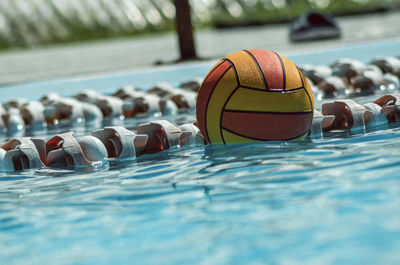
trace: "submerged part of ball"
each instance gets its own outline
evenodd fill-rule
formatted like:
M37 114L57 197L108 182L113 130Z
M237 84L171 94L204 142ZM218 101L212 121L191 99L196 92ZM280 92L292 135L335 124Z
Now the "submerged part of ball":
M314 101L312 91L308 82L302 73L292 61L272 51L264 50L243 50L230 55L219 62L208 74L201 85L198 95L196 109L196 114L200 130L208 143L223 143L227 144L257 141L305 139L311 127L313 117Z

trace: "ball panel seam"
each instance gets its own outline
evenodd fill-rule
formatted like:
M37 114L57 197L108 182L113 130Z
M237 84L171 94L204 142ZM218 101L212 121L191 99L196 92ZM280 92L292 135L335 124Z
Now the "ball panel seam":
M280 55L275 52L274 52L278 58L281 64L282 69L283 81L283 89L284 91L288 90L286 88L286 72L284 64L282 59Z
M228 139L226 140L230 143L241 143L248 142L246 143L253 142L258 142L261 140L251 139L247 137L244 137L228 131L229 130L223 129L224 139Z
M258 70L257 66L252 58L244 50L239 52L235 53L228 56L224 59L230 60L235 67L236 71L238 75L239 83L241 85L263 89L265 90L265 84L263 81L262 76Z
M302 89L290 92L282 93L274 93L256 90L252 90L241 87L235 91L235 94L231 96L228 102L225 106L225 109L234 110L244 111L281 112L299 112L312 111L312 106L309 101L307 97L306 91Z
M220 133L223 143L226 144L226 142L224 138L224 135L222 131L222 122L224 110L228 101L229 101L232 96L237 90L240 86L240 84L239 75L235 66L229 59L225 59L229 62L230 62L231 66L233 69L234 70L237 82L237 86L230 94L227 99L224 103L221 113L220 118L220 125L219 123L220 129Z
M220 130L220 122L221 114L223 110L223 105L231 92L238 86L236 77L236 73L233 67L230 67L228 71L226 71L217 84L214 89L212 94L209 99L207 105L207 109L205 122L205 126L209 141L212 142L217 142L222 141Z
M240 82L238 72L233 62L230 60L226 58L224 60L230 64L233 69L235 73L236 79L238 86L240 86Z
M206 79L205 78L203 82L199 91L198 96L196 107L196 117L199 122L199 128L205 138L207 142L210 142L207 130L206 121L207 123L207 114L209 101L213 93L215 88L221 79L225 74L232 66L227 61L222 61L221 64L210 72Z
M222 127L222 129L230 133L240 137L245 138L256 141L267 141L269 140L260 139L249 136L243 135L239 133L229 129L225 127Z
M305 85L306 84L304 83L309 81L303 79L305 78L303 73L302 72L299 68L297 68L299 73L302 84L303 87L306 92L311 104L313 110L314 108L314 101L311 97L311 96L308 91L308 90Z
M256 65L259 72L263 80L265 85L265 88L268 92L269 88L269 87L265 76L257 60L252 53L248 50L244 50L252 59Z
M263 114L269 114L284 115L289 115L287 114L295 115L302 115L306 114L313 113L313 111L309 111L293 112L282 112L264 111L258 111L244 110L240 110L226 109L223 111L227 112L238 113L246 113Z
M226 144L222 131L222 125L223 117L225 110L226 106L230 99L234 94L240 87L241 86L237 86L230 94L226 101L225 102L222 109L220 116L220 131L222 139L224 143L225 144Z
M206 80L207 80L210 75L223 63L227 60L225 59L223 59L217 63L207 74L205 78L204 78L202 83Z
M275 53L271 51L260 50L256 49L248 50L248 51L253 57L256 61L260 68L261 68L262 74L267 83L267 91L271 91L276 90L281 91L285 90L284 83L285 76L283 74L283 70L281 61L279 56Z
M258 141L256 142L263 141L281 141L298 140L304 140L304 139L308 134L309 130L308 130L300 135L301 136L296 136L292 138L284 139L258 139L253 137L242 135L227 128L223 127L222 129L227 132L235 136L246 139L251 140L245 142L251 142Z
M285 66L286 73L285 78L286 85L285 86L287 91L289 91L297 87L302 86L302 82L301 77L298 71L298 67L290 60L283 56L280 56L280 57L283 62L283 63Z

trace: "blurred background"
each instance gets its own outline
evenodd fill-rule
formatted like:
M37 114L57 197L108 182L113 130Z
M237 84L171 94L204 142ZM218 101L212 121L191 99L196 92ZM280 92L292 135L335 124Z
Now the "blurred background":
M0 5L0 48L4 49L16 47L30 47L46 44L128 36L169 31L174 29L175 8L172 0L87 0L83 1L75 0L1 0ZM400 0L191 0L193 22L196 28L213 27L228 27L288 22L299 16L305 11L311 9L319 9L337 15L345 15L370 12L381 12L400 7Z
M396 24L399 19L400 0L189 0L84 0L0 0L0 85L67 76L115 71L154 65L154 63L172 62L183 57L175 33L176 4L178 8L183 2L189 2L191 9L191 20L196 31L195 38L197 52L188 57L217 58L240 49L255 48L273 49L285 53L301 52L318 48L335 47L326 42L321 45L300 44L296 45L290 44L287 37L288 24L308 10L320 10L342 18L343 34L342 39L333 43L344 45L350 43L399 36ZM192 34L184 30L183 36ZM363 15L361 20L354 15ZM65 43L75 43L72 46Z

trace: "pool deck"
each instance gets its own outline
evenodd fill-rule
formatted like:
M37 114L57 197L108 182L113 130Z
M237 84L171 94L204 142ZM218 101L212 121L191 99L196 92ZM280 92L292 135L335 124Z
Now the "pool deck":
M178 58L177 42L174 33L168 33L146 37L118 39L114 40L51 46L37 49L0 52L0 86L43 80L51 80L63 78L80 77L126 72L148 69L165 69L153 66L156 61L172 61ZM389 41L400 37L398 26L400 19L400 11L368 15L338 18L343 34L342 39L313 42L309 43L293 44L288 41L288 25L281 25L250 27L222 30L201 30L196 33L198 52L203 58L216 59L238 50L252 48L271 49L287 56L303 53L313 53L329 49L340 49L348 46L360 44ZM154 81L161 81L156 77Z

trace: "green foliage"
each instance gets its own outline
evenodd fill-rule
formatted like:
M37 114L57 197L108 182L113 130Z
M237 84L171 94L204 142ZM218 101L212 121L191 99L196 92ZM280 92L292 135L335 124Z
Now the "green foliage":
M254 8L246 8L242 5L245 12L238 17L232 16L228 11L226 7L219 8L218 12L215 12L211 24L217 27L231 27L245 25L251 25L266 24L288 22L294 20L308 10L318 10L336 15L346 15L385 11L390 8L399 7L400 5L400 0L379 1L379 0L352 1L348 0L330 0L328 6L319 6L312 1L303 0L293 1L287 1L287 5L285 7L277 8L273 6L268 6L258 3Z
M0 50L5 49L73 42L115 38L129 36L139 36L174 30L174 20L163 15L161 24L150 23L147 18L144 27L126 26L120 26L120 18L105 6L101 6L109 17L109 21L102 20L97 12L88 6L88 2L81 1L79 7L81 14L74 12L62 12L49 0L48 9L54 15L52 20L45 20L38 6L34 7L30 0L26 2L32 4L31 8L39 13L35 19L14 11L19 9L13 0L8 0L13 4L8 7L15 10L8 15L6 10L0 10L0 17L8 28L10 32L6 34L0 31ZM245 0L218 0L215 5L208 8L212 14L202 19L194 8L196 28L213 27L230 27L248 25L255 25L288 22L298 17L306 11L312 9L318 9L336 15L342 15L381 11L400 6L400 0L286 0L281 1L282 5L276 5L280 1L264 0L258 0L251 5ZM156 5L156 0L152 0L153 6L162 15L161 6ZM146 11L141 14L146 17ZM91 22L85 24L85 19ZM105 4L105 0L98 2ZM320 3L329 3L326 6ZM121 6L122 10L126 7Z

